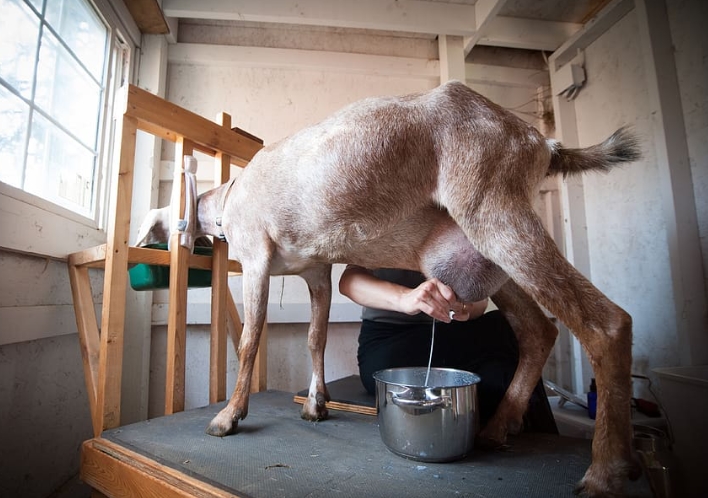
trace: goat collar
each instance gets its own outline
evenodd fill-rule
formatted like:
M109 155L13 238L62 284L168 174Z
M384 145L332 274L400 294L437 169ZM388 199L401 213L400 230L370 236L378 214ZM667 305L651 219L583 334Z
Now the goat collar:
M222 218L225 208L226 201L228 194L233 186L235 182L236 178L232 178L229 182L228 186L225 188L220 200L218 208L219 208L215 221L215 223L219 230L219 234L216 236L223 242L227 242L226 237L223 231L222 224Z

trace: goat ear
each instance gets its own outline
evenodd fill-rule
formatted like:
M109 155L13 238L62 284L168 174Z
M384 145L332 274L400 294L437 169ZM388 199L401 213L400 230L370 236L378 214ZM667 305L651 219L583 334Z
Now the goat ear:
M163 208L150 210L146 216L139 229L135 246L142 246L157 243L167 243L169 236L169 224L170 208L168 206Z

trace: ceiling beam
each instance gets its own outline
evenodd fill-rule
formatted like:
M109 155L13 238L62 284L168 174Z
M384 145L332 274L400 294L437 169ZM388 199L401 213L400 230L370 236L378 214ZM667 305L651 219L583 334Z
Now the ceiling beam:
M439 80L439 64L437 60L402 57L369 55L361 54L293 49L179 43L169 46L168 61L173 64L182 64L212 66L273 68L339 72L346 73L393 76Z
M535 50L554 51L559 48L562 44L582 28L581 24L537 20L508 17L495 17L477 40L477 44L501 47Z
M142 33L151 34L169 34L169 28L157 0L123 0L126 6Z
M506 2L508 0L478 0L474 6L475 10L475 32L469 37L465 38L464 43L464 53L466 57L472 49L479 41L483 34L488 31L490 25Z
M550 70L552 75L562 66L574 58L579 50L583 50L591 44L635 7L635 2L632 0L612 0L603 9L572 36L567 38L555 51L549 58Z
M474 34L476 7L472 5L430 2L414 0L401 1L391 0L302 0L296 2L281 0L256 1L242 0L202 0L198 2L191 0L163 0L162 6L165 15L169 17L228 20L292 24L407 32L440 35L470 36Z

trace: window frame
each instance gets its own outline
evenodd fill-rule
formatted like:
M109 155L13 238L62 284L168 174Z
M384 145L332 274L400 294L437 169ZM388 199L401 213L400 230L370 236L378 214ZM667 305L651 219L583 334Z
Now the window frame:
M60 259L65 259L71 253L105 243L108 220L107 206L109 201L111 172L114 150L115 95L120 92L117 83L119 77L123 84L133 83L139 62L140 32L122 1L98 0L85 0L91 3L108 27L108 70L105 93L101 105L105 112L99 127L96 185L98 189L93 219L0 181L0 249ZM129 58L127 67L117 67L115 57L118 43L124 46ZM116 67L122 74L117 76L112 69Z

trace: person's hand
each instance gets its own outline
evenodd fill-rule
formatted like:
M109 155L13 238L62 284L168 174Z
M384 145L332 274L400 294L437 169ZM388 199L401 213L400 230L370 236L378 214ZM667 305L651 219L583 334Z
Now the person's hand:
M407 289L401 292L399 303L399 308L405 313L413 315L422 312L442 322L449 323L454 319L458 321L464 321L480 316L486 308L487 300L471 303L464 303L459 300L451 288L437 279L433 278L425 281L413 289Z

